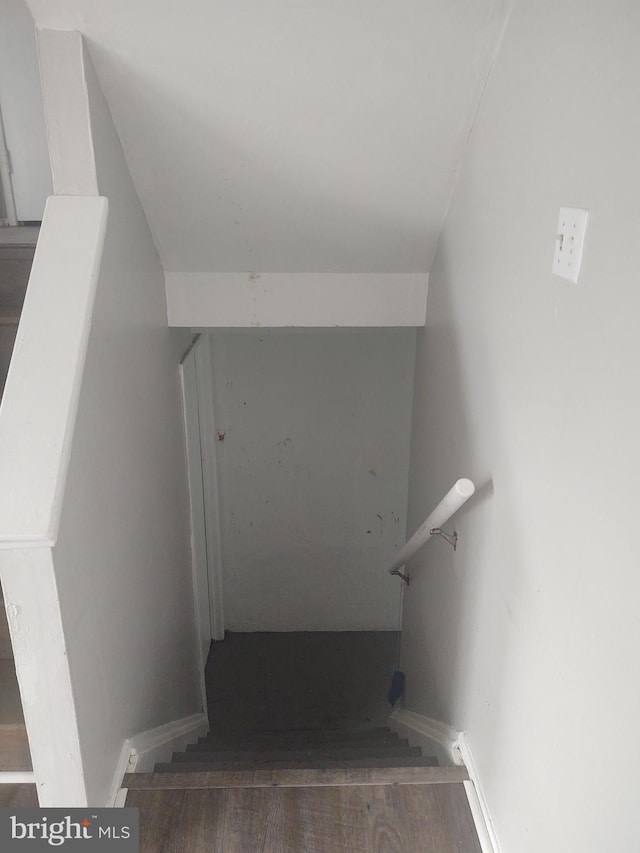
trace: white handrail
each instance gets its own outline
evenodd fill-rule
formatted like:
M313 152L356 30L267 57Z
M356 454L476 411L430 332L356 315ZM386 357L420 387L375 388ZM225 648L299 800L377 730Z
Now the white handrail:
M392 565L388 571L394 574L413 557L418 550L428 541L434 530L439 530L448 520L475 492L475 485L470 479L462 478L458 480L398 553Z

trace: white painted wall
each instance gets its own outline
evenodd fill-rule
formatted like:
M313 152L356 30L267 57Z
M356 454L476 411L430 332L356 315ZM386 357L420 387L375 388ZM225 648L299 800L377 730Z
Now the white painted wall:
M385 572L406 533L406 504L415 330L285 331L264 329L211 334L218 471L221 513L225 627L231 630L392 630L398 627L401 584Z
M47 196L51 194L51 173L48 155L38 63L34 22L24 0L3 0L0 4L0 107L3 120L7 147L10 153L12 172L12 183L18 220L41 220Z
M170 325L201 328L284 327L364 327L424 326L428 287L428 274L339 274L181 273L166 273L168 321Z
M431 541L412 563L412 585L404 601L403 666L407 673L407 707L465 730L504 853L636 851L640 834L636 775L640 755L633 728L640 715L640 638L636 484L640 470L640 407L635 390L640 351L636 322L640 310L639 185L640 126L638 119L640 8L628 0L517 2L477 120L431 274L427 328L418 335L409 527L419 523L452 480L463 472L484 486L455 519L461 538L456 555L444 542ZM559 206L588 207L590 218L580 283L576 287L550 274Z
M495 38L503 0L405 0L400 6L380 0L326 0L310 4L291 0L164 0L160 8L155 0L27 0L39 27L77 29L85 33L165 270L200 272L294 272L414 273L428 271L461 149Z
M4 508L0 532L5 548L0 565L3 581L9 579L9 613L17 665L41 802L51 805L106 804L126 738L202 712L189 549L188 503L178 365L191 335L167 328L163 271L126 166L110 114L78 33L40 32L48 116L55 128L53 164L63 161L67 136L88 127L92 143L74 163L84 177L94 167L96 188L108 199L109 212L94 303L89 296L94 271L83 248L91 212L107 210L104 197L53 198L49 204L60 229L57 242L46 219L36 254L38 287L30 286L0 418L0 459L3 475L0 503ZM55 114L61 91L74 101L73 122ZM64 192L67 173L72 192L76 178L64 169L56 177L56 190Z
M194 629L188 526L188 502L183 445L178 363L190 336L167 329L162 269L128 172L107 106L89 61L86 68L98 186L110 203L110 214L59 535L55 553L56 564L63 567L58 583L84 758L84 770L90 803L104 802L123 737L202 711Z

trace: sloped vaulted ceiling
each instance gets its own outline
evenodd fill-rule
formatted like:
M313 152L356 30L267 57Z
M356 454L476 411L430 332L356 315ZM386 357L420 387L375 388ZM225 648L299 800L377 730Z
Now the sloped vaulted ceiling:
M360 272L427 272L461 152L500 29L503 0L159 0L27 0L38 28L77 29L85 35L164 265L167 271Z

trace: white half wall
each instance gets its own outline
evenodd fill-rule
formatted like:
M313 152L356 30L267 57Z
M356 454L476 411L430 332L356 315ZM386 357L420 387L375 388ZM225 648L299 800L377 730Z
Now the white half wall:
M31 484L36 505L42 497L41 447L57 462L56 487L46 492L51 506L37 516L43 523L26 531L39 540L24 543L20 517L13 532L3 522L2 578L10 577L8 606L17 667L41 805L103 805L111 799L113 782L127 737L203 712L190 568L188 502L178 364L191 335L167 328L163 271L127 169L110 115L78 33L40 32L45 93L84 91L85 123L89 128L96 186L110 204L94 304L81 329L50 305L53 297L63 306L75 293L81 314L85 290L93 284L88 273L81 282L65 273L75 252L73 236L83 241L82 222L64 219L72 233L65 244L55 247L47 240L48 216L37 251L39 288L30 290L0 416L0 460L16 451L6 424L22 423L28 440L18 444L24 466L11 467L12 481L2 480L2 504L8 504L12 492L29 494ZM38 584L38 570L21 576L21 563L28 568L32 561L27 543L38 556L47 547L48 559L39 562L46 605L27 602L26 576ZM66 135L75 133L63 111L51 140L54 163L64 161ZM103 198L68 198L71 207L106 206ZM78 363L62 370L59 360L73 342ZM77 185L69 162L58 175L69 175L69 192ZM53 198L51 208L64 218L64 199ZM47 104L49 119L55 122L56 95ZM30 674L34 669L43 675L36 691ZM18 382L32 372L37 382ZM28 458L30 440L35 459Z
M431 273L427 327L418 334L412 449L409 526L418 525L452 480L464 473L475 481L479 490L454 519L460 538L455 554L445 542L431 541L411 564L411 586L405 595L402 664L407 676L406 707L464 730L503 853L635 851L640 837L637 772L640 750L633 728L640 717L640 576L637 544L640 407L638 393L640 282L640 124L638 120L640 6L632 2L516 2L476 123ZM588 208L589 222L580 280L576 286L551 274L559 207Z
M35 254L7 380L6 392L0 405L0 462L2 473L0 543L42 546L54 544L57 537L74 427L107 225L108 205L106 198L80 198L72 196L55 196L48 200ZM64 334L50 322L54 316L64 317ZM49 357L42 358L43 348Z
M87 801L77 717L52 550L57 537L76 414L107 221L107 203L105 198L52 197L48 200L0 411L0 573L40 805L84 805ZM50 320L58 311L65 320L65 335Z
M210 436L217 458L224 586L225 628L237 631L355 630L395 630L399 627L400 582L385 571L406 535L406 507L415 333L412 329L369 330L260 330L222 331L211 334L216 435Z
M428 286L428 274L393 274L243 273L236 274L178 273L166 272L166 282L169 325L203 328L212 327L373 327L424 326Z

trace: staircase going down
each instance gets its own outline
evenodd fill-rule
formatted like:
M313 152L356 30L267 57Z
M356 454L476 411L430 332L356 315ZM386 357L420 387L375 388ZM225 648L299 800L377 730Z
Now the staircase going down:
M219 735L212 735L191 746L184 753L175 753L171 764L156 764L155 773L173 773L238 770L293 770L300 769L329 770L354 768L421 767L437 766L435 757L423 757L419 747L413 747L386 728L355 730L259 733L243 737L225 738Z
M171 763L157 763L152 773L133 773L125 776L126 805L140 809L141 853L166 850L199 853L203 851L286 853L375 853L379 851L450 853L481 853L463 784L468 777L464 766L443 767L381 723L377 696L367 696L360 677L358 696L348 695L357 673L377 668L356 647L363 638L292 634L290 640L265 634L228 639L212 647L207 672L211 733L173 756ZM336 696L344 707L342 719L336 716ZM296 678L297 655L307 662ZM233 682L225 678L227 663L236 676ZM333 701L334 705L326 718L321 710ZM311 721L325 720L324 726L307 725ZM340 655L340 670L335 667L334 655ZM291 642L290 655L281 645Z

